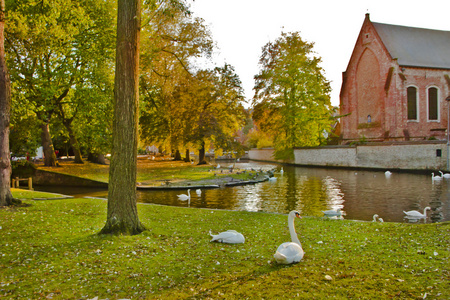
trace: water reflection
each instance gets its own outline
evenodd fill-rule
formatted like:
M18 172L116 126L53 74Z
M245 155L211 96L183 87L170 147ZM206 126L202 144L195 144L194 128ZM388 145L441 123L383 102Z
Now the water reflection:
M432 207L428 213L428 222L450 221L450 179L443 179L438 182L432 181L429 175L402 173L393 172L391 176L385 176L384 172L344 170L340 169L308 168L289 166L284 166L284 173L279 172L275 175L278 180L249 185L215 189L202 189L202 194L191 193L190 207L286 213L296 208L304 216L323 216L322 211L340 208L344 213L344 218L350 219L371 221L374 214L378 214L385 221L404 222L404 216L403 211L415 210L422 211L427 206ZM187 190L168 190L164 191L138 190L137 197L139 202L188 207L187 201L178 200L177 194L187 193ZM282 169L279 165L264 163L252 162L248 163L237 163L235 167L243 169L262 169L267 170L273 168ZM86 192L79 189L70 190L66 186L61 193L77 196L84 196L107 197L107 191ZM41 188L46 191L53 191L48 188Z

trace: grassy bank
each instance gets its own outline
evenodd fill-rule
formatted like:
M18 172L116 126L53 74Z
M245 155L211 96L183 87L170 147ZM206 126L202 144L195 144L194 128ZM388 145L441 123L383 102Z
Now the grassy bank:
M97 236L106 219L106 201L94 199L67 199L38 201L24 200L25 206L0 209L0 297L15 299L91 299L97 296L101 299L282 299L323 299L331 297L361 299L424 299L449 299L449 223L419 225L326 220L319 218L305 218L296 221L296 228L306 253L304 259L296 265L282 266L274 264L273 255L278 245L290 239L287 227L287 216L274 214L220 211L138 204L140 219L149 230L140 235L131 237ZM209 230L215 233L232 228L243 233L247 240L244 244L234 245L210 243ZM22 192L21 198L34 197L34 193Z
M248 172L244 174L238 174L240 170L236 170L232 173L227 169L216 170L212 165L199 165L188 163L182 161L164 160L152 160L144 157L137 160L137 182L143 185L149 185L158 186L169 180L171 184L178 185L182 185L188 182L190 183L200 181L206 182L215 180L222 177L232 177L238 179L249 180L254 174L250 177ZM71 161L59 161L59 167L45 167L42 165L36 165L40 169L53 172L71 175L104 182L108 182L109 178L109 165L102 165L86 162L83 164L76 164Z

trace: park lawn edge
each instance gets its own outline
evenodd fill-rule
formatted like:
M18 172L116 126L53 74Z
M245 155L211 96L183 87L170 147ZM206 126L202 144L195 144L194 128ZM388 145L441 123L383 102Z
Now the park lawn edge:
M278 245L290 239L287 227L287 215L278 214L186 208L144 204L138 204L139 218L148 230L137 236L110 236L98 235L106 220L106 200L77 198L73 199L36 201L22 200L27 205L0 209L0 297L23 299L91 299L95 297L99 299L277 299L284 298L295 299L327 298L332 295L338 298L373 299L397 298L402 299L448 299L450 222L431 224L376 223L306 217L296 221L296 228L306 254L303 260L296 265L282 266L273 263L273 255ZM214 234L229 229L239 230L246 238L246 243L238 245L210 243L209 230Z

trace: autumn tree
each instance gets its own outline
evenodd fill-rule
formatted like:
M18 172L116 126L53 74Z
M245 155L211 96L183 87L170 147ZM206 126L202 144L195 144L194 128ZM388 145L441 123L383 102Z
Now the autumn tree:
M303 41L298 32L284 33L274 42L267 43L263 48L259 63L261 71L255 77L255 95L253 101L254 112L253 117L260 127L259 129L273 137L276 159L293 159L293 147L310 146L319 146L325 139L323 133L330 130L332 121L330 97L330 86L324 75L323 70L320 66L321 59L315 56L313 49L313 44Z
M142 105L140 122L141 134L143 141L160 145L177 153L180 159L179 149L187 145L182 134L185 122L183 118L188 105L188 98L180 96L180 92L193 78L194 71L193 58L210 55L213 45L210 33L201 19L192 17L184 1L156 1L155 6L147 8L143 29L141 59L141 75L140 84Z
M198 71L195 77L191 82L184 95L189 99L183 119L185 120L183 135L186 142L194 143L199 151L199 164L205 163L205 145L208 143L213 145L217 149L221 149L232 151L236 149L235 134L244 125L245 119L245 113L243 105L244 100L241 82L233 67L227 64L222 67L217 67L213 70L204 70Z
M139 95L139 58L141 10L140 0L118 0L118 7L115 80L114 105L113 140L112 157L110 166L108 196L107 220L101 234L118 234L131 235L138 234L145 230L138 218L136 200L137 149L138 141Z

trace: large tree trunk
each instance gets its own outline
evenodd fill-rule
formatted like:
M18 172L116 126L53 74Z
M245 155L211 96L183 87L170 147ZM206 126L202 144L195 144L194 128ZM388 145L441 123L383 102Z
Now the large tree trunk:
M106 224L100 233L104 234L131 235L140 233L146 229L140 222L137 213L136 194L137 151L138 133L138 111L139 93L138 89L139 77L139 47L141 14L140 9L140 0L118 0L118 9L115 82L114 107L113 138L112 158L110 166L108 196L108 204Z
M199 161L198 165L207 164L206 160L205 159L205 144L206 143L202 142L201 147L199 151Z
M40 126L41 126L41 139L43 148L44 160L44 165L47 166L57 166L57 160L54 148L49 130L49 125L47 122L43 122Z
M190 162L190 153L189 149L186 149L185 156L185 162Z
M180 161L182 160L180 151L177 149L175 152L174 161Z
M9 76L6 64L4 42L5 7L5 3L4 0L0 0L0 206L8 206L15 202L11 193L10 187L11 167L9 143L11 97L10 82Z

